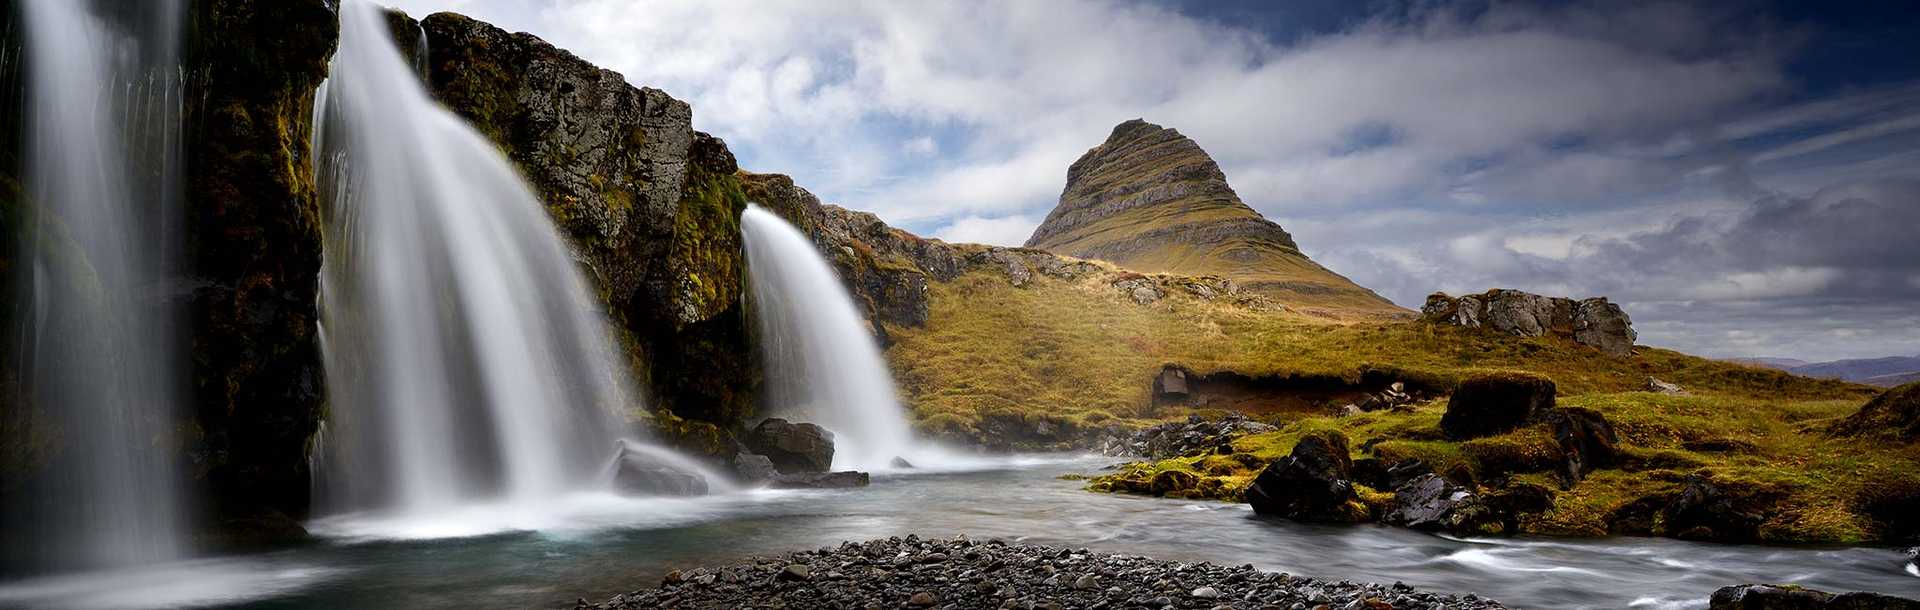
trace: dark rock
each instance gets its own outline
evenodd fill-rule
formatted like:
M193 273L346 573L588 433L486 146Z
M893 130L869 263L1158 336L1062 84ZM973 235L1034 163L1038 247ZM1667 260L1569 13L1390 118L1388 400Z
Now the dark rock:
M1462 440L1503 433L1544 416L1555 404L1556 385L1548 378L1525 373L1509 372L1478 375L1468 378L1457 387L1449 400L1446 411L1440 422L1441 429L1449 439Z
M1563 489L1569 489L1593 470L1609 467L1616 461L1618 438L1611 424L1599 413L1590 409L1575 407L1553 408L1546 416L1546 421L1551 428L1564 457L1560 473Z
M1278 429L1271 425L1251 420L1238 413L1232 413L1215 421L1195 416L1184 422L1175 422L1156 425L1133 433L1120 453L1158 459L1222 453L1232 454L1232 440L1246 435L1270 432Z
M677 466L667 453L661 450L643 447L623 442L616 457L615 473L613 482L615 490L623 494L650 496L699 496L709 493L709 483L699 474Z
M1364 458L1353 461L1352 472L1352 480L1376 490L1386 491L1397 490L1411 481L1424 475L1432 473L1432 469L1419 459L1401 459L1389 465L1379 458Z
M729 461L729 465L739 480L749 483L754 483L768 481L774 479L779 473L767 456L743 452L738 453Z
M870 475L864 472L850 471L820 473L799 473L779 474L771 480L770 487L777 489L825 489L862 487L870 485Z
M1552 335L1564 337L1616 356L1631 356L1636 335L1626 314L1616 305L1603 298L1591 298L1576 302L1570 299L1537 295L1516 290L1494 289L1481 294L1455 298L1443 293L1431 294L1422 309L1421 318L1428 322L1488 329L1517 336L1532 337Z
M1788 585L1738 585L1719 589L1712 596L1709 610L1920 610L1920 601L1866 592L1835 594Z
M1846 436L1870 436L1881 435L1904 442L1920 441L1920 383L1911 383L1887 390L1868 402L1858 411L1835 424L1829 430L1830 434Z
M1666 534L1676 538L1725 542L1745 542L1757 539L1759 527L1766 519L1766 503L1750 494L1734 495L1708 479L1698 475L1689 475L1681 491L1662 509Z
M1154 381L1154 391L1157 402L1166 403L1176 403L1184 401L1189 395L1186 370L1171 366L1163 368Z
M1428 474L1411 481L1396 490L1392 507L1381 519L1384 523L1422 530L1462 533L1484 533L1481 528L1493 519L1492 513L1471 489L1453 483L1437 475Z
M781 569L778 575L779 580L792 581L809 581L812 577L811 570L809 566L802 564L790 564Z
M889 463L890 467L898 469L912 469L916 467L913 464L904 458L896 456Z
M1244 494L1257 514L1279 516L1300 521L1351 523L1363 521L1368 517L1366 508L1360 504L1351 480L1351 461L1345 436L1337 432L1327 431L1310 434L1301 438L1288 456L1271 464L1258 475Z
M776 469L782 474L815 473L827 472L831 469L834 450L832 433L814 424L806 423L795 424L779 418L770 418L757 425L744 441L745 445L755 453L768 457Z

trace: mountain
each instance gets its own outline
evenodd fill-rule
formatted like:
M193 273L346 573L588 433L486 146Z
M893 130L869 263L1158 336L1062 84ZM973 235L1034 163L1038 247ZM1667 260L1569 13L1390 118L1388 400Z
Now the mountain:
M1884 377L1893 378L1903 375L1920 373L1920 357L1895 356L1891 357L1864 359L1852 359L1808 364L1790 368L1789 371L1803 376L1860 381Z
M1089 151L1072 165L1058 205L1027 241L1025 246L1079 258L1107 260L1136 271L1196 276L1213 275L1232 279L1242 287L1298 308L1344 314L1402 314L1410 312L1309 259L1285 230L1241 201L1217 164L1197 143L1176 131L1137 119L1118 124L1106 141Z

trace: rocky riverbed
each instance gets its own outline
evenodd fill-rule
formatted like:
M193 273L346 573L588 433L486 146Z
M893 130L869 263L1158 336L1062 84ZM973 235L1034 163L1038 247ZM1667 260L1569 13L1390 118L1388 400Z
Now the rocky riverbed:
M755 559L738 564L670 572L658 587L632 592L598 603L579 600L577 610L633 610L659 608L1018 608L1022 609L1109 608L1241 608L1389 610L1505 608L1500 603L1471 595L1453 596L1421 591L1408 586L1323 581L1257 570L1250 566L1226 567L1205 563L1185 563L1059 547L1005 543L999 540L927 539L909 536L844 543L837 547Z

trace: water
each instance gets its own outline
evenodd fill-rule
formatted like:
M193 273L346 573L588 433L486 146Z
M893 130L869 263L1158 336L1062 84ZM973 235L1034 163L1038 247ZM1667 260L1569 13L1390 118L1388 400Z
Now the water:
M167 560L183 554L174 423L181 391L177 313L186 293L172 278L178 257L181 96L179 38L184 5L168 0L130 3L71 0L27 0L19 4L25 24L26 93L22 158L28 231L23 231L22 311L15 312L22 387L23 407L47 417L51 427L41 431L60 447L48 465L50 473L19 493L20 505L6 507L8 539L0 573L115 568Z
M816 250L814 243L777 215L750 205L741 220L755 313L758 318L766 375L765 399L773 415L817 424L835 434L834 469L885 471L895 457L903 457L919 466L941 460L938 450L923 443L915 443L890 374L872 336L834 269Z
M1096 472L1111 459L1036 456L995 460L986 470L879 474L869 488L825 491L753 491L691 499L637 499L585 493L559 498L537 528L469 537L411 538L322 528L331 540L319 546L226 560L201 575L180 574L180 578L220 582L238 564L253 566L257 577L253 600L224 607L285 610L355 607L458 608L567 608L576 597L596 600L656 584L667 571L860 539L898 535L989 537L1224 565L1244 564L1318 578L1408 584L1441 591L1486 595L1518 608L1704 608L1707 596L1723 585L1757 582L1790 582L1827 590L1873 590L1920 597L1920 582L1898 553L1880 549L1788 548L1704 544L1662 539L1558 540L1526 539L1460 540L1380 526L1320 526L1257 518L1243 505L1088 493L1059 474Z
M341 5L341 44L316 109L315 149L327 223L321 294L322 338L330 398L325 432L315 443L320 514L370 511L402 531L419 524L459 531L480 531L538 519L555 497L605 484L603 467L629 429L623 414L639 407L606 330L606 322L540 203L492 143L433 101L392 39L379 8L360 0Z

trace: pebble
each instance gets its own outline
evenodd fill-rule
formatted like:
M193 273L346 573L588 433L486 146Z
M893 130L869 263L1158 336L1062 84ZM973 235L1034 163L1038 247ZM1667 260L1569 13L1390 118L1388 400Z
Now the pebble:
M1230 567L1095 553L1086 550L988 541L894 537L744 561L738 564L679 570L678 576L663 579L658 587L636 591L597 603L580 600L575 610L786 608L917 608L1059 610L1069 608L1115 610L1145 607L1226 610L1316 608L1370 610L1500 610L1502 604L1472 596L1450 596L1397 585L1322 581L1259 571L1251 566ZM909 558L910 569L887 571L900 558ZM1057 563L1067 570L1057 574L1039 569ZM820 567L822 576L816 578L811 567Z

